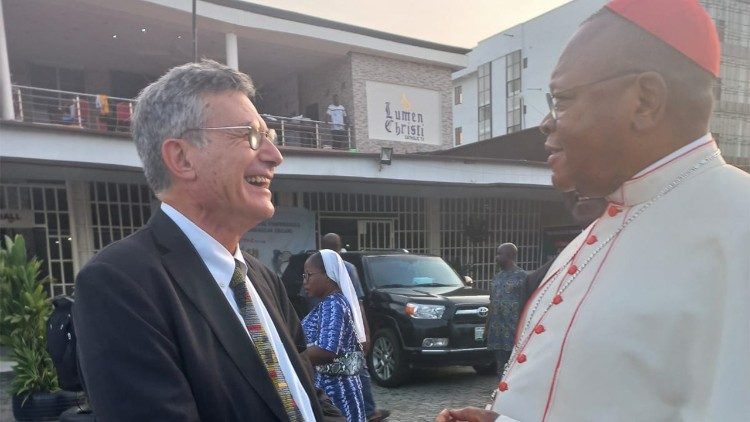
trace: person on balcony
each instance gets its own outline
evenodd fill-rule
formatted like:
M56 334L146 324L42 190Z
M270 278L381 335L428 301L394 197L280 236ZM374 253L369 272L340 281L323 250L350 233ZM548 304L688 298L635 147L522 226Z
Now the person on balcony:
M162 203L147 225L136 233L101 250L80 272L76 281L76 303L73 314L77 335L81 372L96 418L105 421L339 421L343 419L329 398L314 386L312 364L298 353L306 346L301 326L278 277L256 259L239 251L239 241L244 233L275 214L269 186L282 157L274 143L276 136L259 115L250 99L255 90L249 76L213 61L206 60L173 68L140 93L132 123L133 136L148 183Z
M339 103L338 95L334 94L332 98L332 104L329 105L326 112L327 116L327 122L330 123L334 149L349 149L348 132L346 128L347 120L347 115L345 107Z

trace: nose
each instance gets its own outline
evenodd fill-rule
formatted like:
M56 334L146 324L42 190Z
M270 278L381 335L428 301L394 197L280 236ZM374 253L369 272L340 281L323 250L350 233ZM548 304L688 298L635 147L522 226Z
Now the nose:
M556 123L552 116L550 111L543 119L539 126L539 130L540 130L542 134L547 135L551 134L554 129Z
M283 157L277 146L273 143L265 139L261 144L258 153L261 160L267 163L272 167L276 167L282 163Z

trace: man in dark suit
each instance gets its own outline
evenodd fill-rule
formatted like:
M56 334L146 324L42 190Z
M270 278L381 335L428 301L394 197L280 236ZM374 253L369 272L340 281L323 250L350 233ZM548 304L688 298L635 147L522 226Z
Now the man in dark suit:
M269 185L282 156L274 144L275 133L268 129L249 99L254 92L250 77L212 61L203 61L174 68L140 94L133 122L133 134L147 180L162 203L160 209L141 231L100 251L77 276L74 316L81 370L95 414L102 421L211 421L299 421L340 420L339 413L324 394L314 389L311 364L298 354L306 346L298 319L277 276L255 259L238 250L241 235L274 213Z

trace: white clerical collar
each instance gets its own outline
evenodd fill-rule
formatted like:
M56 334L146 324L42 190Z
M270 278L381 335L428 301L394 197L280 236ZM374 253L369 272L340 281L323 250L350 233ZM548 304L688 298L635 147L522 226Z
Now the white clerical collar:
M712 135L709 133L688 144L653 163L637 173L631 178L637 178L675 159L696 148L713 141Z
M221 285L231 280L235 267L235 259L239 261L246 269L247 265L238 245L235 249L235 253L231 254L228 250L215 239L173 207L166 203L161 202L161 210L173 220L183 232L193 245L202 260L206 265L215 280Z
M625 182L613 192L606 196L607 201L620 205L631 206L650 200L683 173L710 155L718 151L716 144L709 134L693 142L650 165ZM717 165L722 165L723 159L715 160L708 166L704 166L702 171Z

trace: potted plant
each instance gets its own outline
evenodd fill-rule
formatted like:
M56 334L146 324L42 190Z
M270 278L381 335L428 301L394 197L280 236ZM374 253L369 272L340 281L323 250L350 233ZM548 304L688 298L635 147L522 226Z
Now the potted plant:
M62 411L76 404L77 394L59 390L56 374L50 357L46 349L46 322L52 310L52 306L45 288L50 281L49 277L40 277L41 260L34 258L28 259L23 236L18 235L13 239L6 236L4 244L0 251L0 328L2 332L0 342L10 348L15 362L10 392L12 396L14 418L19 421L56 420Z

